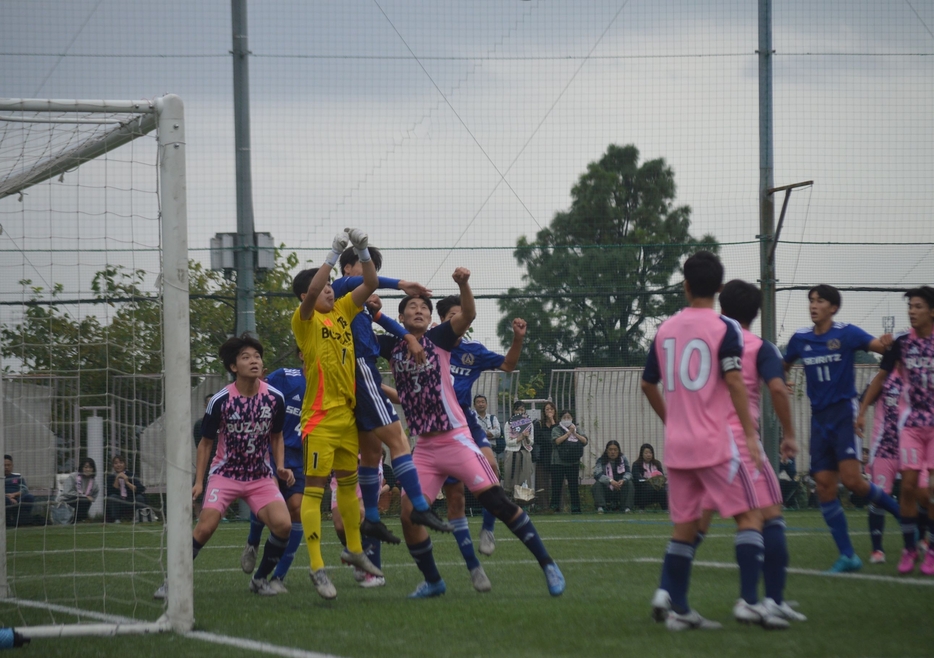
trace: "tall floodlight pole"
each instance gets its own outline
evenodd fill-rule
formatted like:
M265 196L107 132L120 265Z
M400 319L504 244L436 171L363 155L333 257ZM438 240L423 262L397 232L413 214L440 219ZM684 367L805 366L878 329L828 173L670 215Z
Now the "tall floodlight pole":
M256 333L254 300L254 224L251 173L251 143L250 134L248 44L247 11L246 0L232 0L233 66L236 166L237 236L235 255L236 283L236 335L246 332Z
M775 216L774 199L771 190L774 184L772 67L772 0L758 0L758 13L759 153L760 172L759 185L759 201L760 283L762 294L762 303L760 317L762 338L775 344L777 335L775 290L776 286L774 251ZM762 417L760 423L760 435L767 454L776 467L778 454L778 426L767 387L763 387Z

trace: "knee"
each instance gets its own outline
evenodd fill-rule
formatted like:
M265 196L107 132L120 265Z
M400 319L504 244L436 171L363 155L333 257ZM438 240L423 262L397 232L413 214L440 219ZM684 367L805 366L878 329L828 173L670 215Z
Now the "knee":
M505 522L511 521L519 511L519 507L514 503L508 499L502 487L497 485L489 488L476 496L481 505L499 519Z

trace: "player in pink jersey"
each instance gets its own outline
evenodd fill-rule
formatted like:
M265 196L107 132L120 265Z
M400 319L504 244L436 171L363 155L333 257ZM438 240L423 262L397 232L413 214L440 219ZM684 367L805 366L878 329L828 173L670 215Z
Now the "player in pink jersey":
M269 461L270 452L277 466L276 475L290 487L295 479L292 470L285 468L285 450L282 432L285 418L285 404L282 393L263 382L263 345L248 334L227 340L218 351L225 368L236 376L236 380L213 396L208 405L201 428L202 436L197 452L197 471L191 499L196 500L202 493L205 472L214 441L218 442L216 453L211 465L202 511L193 532L193 557L197 557L200 551L213 535L229 505L238 498L243 498L255 514L270 530L259 567L250 582L250 591L265 596L277 595L266 579L285 552L291 529L290 515ZM167 592L165 583L154 593L154 598L165 599Z
M897 335L882 360L879 371L870 384L861 403L855 425L861 437L865 422L865 410L879 397L886 379L897 367L906 383L909 411L901 427L899 440L902 480L900 500L901 525L905 547L898 566L899 573L906 574L913 572L918 557L917 542L917 506L920 472L934 466L934 288L926 286L906 291L911 331ZM934 575L934 552L928 551L921 568L923 575ZM925 498L930 498L929 486L921 490Z
M732 408L739 418L751 460L757 469L763 467L757 433L750 411L746 387L742 375L743 338L739 324L714 312L714 297L723 283L723 266L714 254L702 250L684 262L684 290L690 306L662 323L651 346L643 375L642 389L652 407L665 424L664 464L668 469L669 511L674 527L662 570L662 584L652 600L653 615L658 622L664 619L669 630L722 628L719 623L708 621L690 608L687 599L688 584L705 494L724 516L733 516L737 523L736 554L740 572L741 597L734 606L734 618L745 623L758 623L767 628L787 628L788 621L776 615L758 601L757 587L764 551L762 516L751 476L738 455L729 418ZM657 385L662 382L664 395Z
M404 342L387 335L380 336L381 355L388 360L395 379L397 393L413 436L418 438L413 456L425 496L433 501L447 477L454 477L465 484L481 504L505 524L533 554L544 572L549 592L556 597L565 590L565 578L546 550L534 525L525 512L506 497L494 471L473 440L463 411L457 399L450 367L451 352L470 326L476 315L474 299L468 281L471 272L465 268L457 268L452 276L460 289L461 311L450 320L431 328L432 304L427 297L405 297L399 305L400 321L408 332L417 338L424 349L426 358L425 363L415 363ZM408 549L425 579L409 598L428 598L443 595L447 589L435 564L431 541L425 529L411 521L412 503L405 495L402 510L403 531Z

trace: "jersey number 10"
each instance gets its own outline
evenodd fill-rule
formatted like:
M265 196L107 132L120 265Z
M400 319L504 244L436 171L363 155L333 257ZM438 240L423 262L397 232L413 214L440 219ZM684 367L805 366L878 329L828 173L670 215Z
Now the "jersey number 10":
M683 387L690 391L696 391L702 389L706 384L709 378L711 369L711 355L709 346L702 340L696 338L689 341L681 355L678 367L678 379ZM676 338L666 338L663 343L665 354L665 384L668 391L675 391ZM691 361L695 353L699 356L699 366L694 377L691 377L690 370Z

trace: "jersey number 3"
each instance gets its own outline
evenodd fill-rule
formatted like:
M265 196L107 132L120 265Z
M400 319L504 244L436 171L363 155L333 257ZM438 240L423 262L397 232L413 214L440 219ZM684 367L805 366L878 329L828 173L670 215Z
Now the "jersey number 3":
M690 391L696 391L702 389L709 380L711 369L711 355L709 346L702 340L696 338L689 341L682 352L678 366L677 379L675 375L675 362L677 357L676 338L666 338L662 344L665 351L665 379L666 391L676 391L675 381L679 381L682 387ZM699 361L696 373L692 378L690 371L691 360L697 353Z

